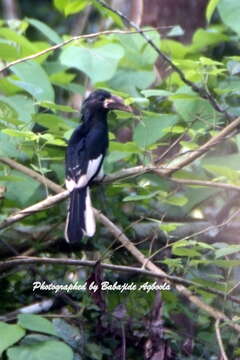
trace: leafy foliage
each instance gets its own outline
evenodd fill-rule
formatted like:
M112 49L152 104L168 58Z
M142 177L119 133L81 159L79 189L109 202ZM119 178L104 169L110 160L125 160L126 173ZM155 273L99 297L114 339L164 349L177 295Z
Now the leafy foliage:
M105 172L110 174L124 168L146 165L174 168L185 157L219 132L229 122L224 113L217 111L207 99L194 92L175 71L169 72L156 66L157 52L138 34L114 34L102 35L90 40L79 39L55 51L47 52L33 59L16 64L5 70L0 80L0 156L11 158L59 184L64 184L64 161L66 141L79 121L79 112L82 96L91 88L104 88L123 97L127 103L132 104L137 110L134 116L117 111L109 115L110 139L109 155L105 163ZM195 282L191 289L208 304L223 310L234 322L239 323L238 309L232 304L216 294L214 290L236 295L235 288L238 282L239 252L239 207L238 192L206 186L205 181L218 182L239 186L239 135L235 134L209 149L204 155L173 175L179 182L150 173L108 184L102 192L102 185L94 187L94 204L134 240L144 255L149 256L168 273ZM60 295L55 308L48 311L52 314L69 316L68 320L57 318L51 321L39 315L21 314L15 324L0 323L0 352L8 360L36 359L107 359L116 355L120 359L123 336L127 339L127 359L143 358L143 344L165 341L173 355L180 359L188 358L184 341L196 341L190 352L191 359L211 359L218 354L213 322L208 314L194 308L173 290L162 292L162 304L157 303L155 291L110 291L103 293L107 311L103 314L91 295L85 292L67 294L70 299L68 307ZM162 38L156 30L149 31L148 35L182 72L188 80L207 90L233 118L240 115L239 96L239 68L240 6L237 0L210 0L206 9L207 28L195 30L191 43L184 44L172 37L171 32ZM1 260L28 250L33 255L63 257L66 251L80 259L85 251L99 252L105 261L131 266L136 265L123 248L118 249L107 231L100 224L94 240L84 239L77 250L62 247L66 205L58 203L55 207L33 214L9 228L1 230ZM34 54L70 38L68 24L71 15L84 11L90 5L94 16L110 28L123 27L122 19L103 8L95 1L53 0L48 10L61 19L62 25L61 31L55 30L55 24L35 18L27 18L17 21L0 21L0 67L4 68L7 63ZM68 284L76 280L84 284L90 276L87 271L47 265L40 265L35 268L17 270L4 274L1 280L1 316L5 316L19 308L48 297L57 297L53 292L32 292L32 284L36 279ZM1 221L13 213L49 196L47 187L31 177L0 163L0 181ZM103 277L111 283L134 282L138 287L150 280L147 276L106 272ZM221 330L227 352L236 358L240 353L237 337L225 325ZM157 334L153 334L154 322L167 324ZM185 179L203 181L202 185L180 182ZM95 19L89 26L93 33L96 28ZM80 311L71 316L76 310L72 304L80 306ZM159 81L161 69L164 75Z

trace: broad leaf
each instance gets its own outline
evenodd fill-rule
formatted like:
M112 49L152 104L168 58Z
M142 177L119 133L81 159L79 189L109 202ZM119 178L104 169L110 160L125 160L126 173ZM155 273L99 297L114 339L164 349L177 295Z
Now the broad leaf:
M210 0L207 6L206 13L206 17L208 22L210 22L212 16L220 0Z
M237 0L221 0L218 5L218 10L223 22L239 35L240 35L240 24L239 20L240 16L240 2Z
M112 78L117 70L117 66L124 53L123 49L120 45L114 44L106 44L100 47L89 48L85 47L70 46L63 50L60 59L61 63L69 67L77 68L79 70L83 72L90 77L93 83L101 82L102 81L106 81Z
M31 314L19 314L18 317L18 324L23 328L34 331L53 335L57 335L53 325L50 321L39 315Z
M136 126L134 133L134 141L141 147L146 147L152 144L158 140L165 135L163 130L175 124L179 119L177 115L169 114L161 114L146 112L145 116L144 116L142 121Z
M21 63L14 66L11 69L18 77L21 80L11 80L14 84L25 90L29 93L39 101L45 100L54 102L54 91L50 82L47 75L41 66L37 63L33 61L26 61L28 62Z
M25 331L21 326L17 325L7 324L3 322L0 322L0 357L2 353L2 352L12 345L18 341L25 335Z
M68 360L73 360L73 353L70 347L63 343L59 341L49 340L50 341L45 341L37 343L38 344L16 346L11 348L7 351L8 359L11 360L38 360L42 359L47 360L57 360L61 359Z
M26 20L33 26L37 29L44 35L52 42L55 44L62 42L62 40L60 36L52 29L46 24L41 21L37 20L38 19L27 18Z

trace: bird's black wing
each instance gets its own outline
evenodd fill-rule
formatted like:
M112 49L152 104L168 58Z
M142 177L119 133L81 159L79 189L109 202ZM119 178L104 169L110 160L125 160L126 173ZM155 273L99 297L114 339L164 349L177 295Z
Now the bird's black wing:
M70 139L66 154L66 185L69 191L71 191L75 188L81 188L88 185L98 174L101 168L104 157L105 156L108 144L107 132L102 127L98 127L92 128L87 131L83 124L74 131Z

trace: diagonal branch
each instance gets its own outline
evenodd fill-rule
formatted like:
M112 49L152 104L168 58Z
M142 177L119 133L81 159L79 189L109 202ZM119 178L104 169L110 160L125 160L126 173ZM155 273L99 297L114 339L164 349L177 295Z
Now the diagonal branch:
M228 358L226 354L222 340L219 324L219 320L216 320L215 325L215 330L216 336L218 343L221 354L221 356L222 360L228 360Z
M231 134L235 129L239 127L240 123L240 117L239 117L234 120L227 126L220 131L217 135L210 138L206 143L201 146L196 150L192 151L187 157L182 160L175 166L171 167L171 162L167 169L165 169L161 171L161 167L158 172L157 170L156 172L160 175L170 176L173 173L192 163L194 161L209 151L209 149L216 145L222 143L220 142L224 141L225 137Z
M144 256L128 238L114 223L98 210L94 209L94 213L97 218L109 231L131 254L136 259L141 263L143 267L155 273L160 276L168 282L167 274L157 266L150 260ZM175 286L176 290L199 308L204 311L217 320L227 322L229 326L236 330L236 331L240 333L240 325L233 322L222 312L205 303L199 298L192 293L188 288L181 284L176 284ZM56 195L48 198L43 201L32 206L12 216L7 219L0 225L0 229L5 227L14 222L35 212L37 207L39 212L44 206L51 206L56 203L64 199L69 195L69 191L64 191Z
M168 56L162 52L156 44L144 32L138 25L131 21L128 17L118 10L114 9L103 1L101 0L96 0L101 6L109 10L120 17L124 23L133 28L142 36L145 40L158 54L179 76L184 83L190 87L191 87L194 92L198 93L201 98L208 100L215 110L225 115L229 119L233 118L216 100L212 94L206 89L197 85L186 78L184 74L180 68L174 64Z
M131 34L138 33L138 31L128 30L127 31L121 30L105 30L107 31L98 32L89 34L79 35L72 37L69 39L50 47L34 54L13 61L9 63L0 69L0 73L3 72L13 66L26 61L31 60L48 53L54 51L71 43L78 40L85 39L94 38L102 35L119 34ZM159 28L158 27L153 29L141 30L143 33L157 30Z

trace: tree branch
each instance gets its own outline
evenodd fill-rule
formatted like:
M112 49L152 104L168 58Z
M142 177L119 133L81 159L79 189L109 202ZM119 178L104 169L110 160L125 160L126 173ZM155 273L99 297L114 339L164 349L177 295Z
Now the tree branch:
M178 284L182 284L188 286L193 286L203 290L208 291L214 294L225 298L233 302L240 304L240 298L233 296L227 294L219 290L209 288L203 285L193 281L187 280L183 278L166 274L157 274L154 272L146 270L142 268L135 267L129 266L115 265L111 264L101 263L101 266L103 269L116 271L121 272L125 272L143 275L161 279L166 279L173 283ZM96 265L96 261L84 260L79 260L62 258L26 257L18 256L12 259L0 262L0 271L4 271L21 266L27 266L33 264L57 264L69 266L74 266L93 267Z
M240 117L239 117L234 120L227 126L220 131L217 135L210 138L206 143L201 146L196 150L193 151L182 160L176 165L173 167L171 167L171 162L167 168L161 171L161 168L157 171L156 172L163 176L165 175L169 176L173 173L192 163L195 160L200 157L204 154L212 147L216 145L221 143L227 135L230 135L240 124Z
M105 30L107 31L98 32L89 34L79 35L72 37L69 39L57 44L50 47L34 54L13 61L9 63L0 69L0 73L3 72L13 66L26 61L34 59L40 56L50 52L54 51L71 43L72 42L82 39L94 38L102 35L119 34L131 34L138 33L138 31L126 30L128 31L120 30ZM141 30L143 33L158 30L156 29L160 29L158 27L153 29Z
M167 281L168 281L167 277L168 275L151 261L143 255L121 230L110 220L98 210L94 209L95 216L124 247L132 254L134 258L138 260L142 265L144 267L151 271L160 276ZM217 320L225 321L231 327L240 333L240 325L233 322L222 312L205 303L200 299L197 296L193 295L191 291L181 284L175 284L176 290L199 308L204 311ZM40 202L21 211L15 215L12 215L1 224L0 225L0 229L5 227L16 221L44 208L51 206L57 202L61 201L66 198L70 193L66 190L54 196L48 198Z
M228 358L225 351L222 340L219 326L219 321L218 319L215 323L215 330L216 336L220 350L222 360L228 360Z
M167 64L171 66L171 67L179 76L184 83L190 87L191 87L194 92L198 93L201 98L208 100L215 110L223 114L230 120L233 117L226 110L222 108L220 104L219 104L211 93L206 89L197 85L186 78L184 74L180 68L174 64L168 56L161 51L158 47L144 32L138 25L131 21L128 17L118 10L114 9L103 1L101 0L95 0L103 7L109 10L121 18L125 24L134 28L157 53Z
M4 157L0 157L0 162L4 164L9 166L14 169L21 172L34 179L46 186L54 192L57 193L64 191L64 189L59 185L53 182L46 177L31 169L19 163L12 159Z

